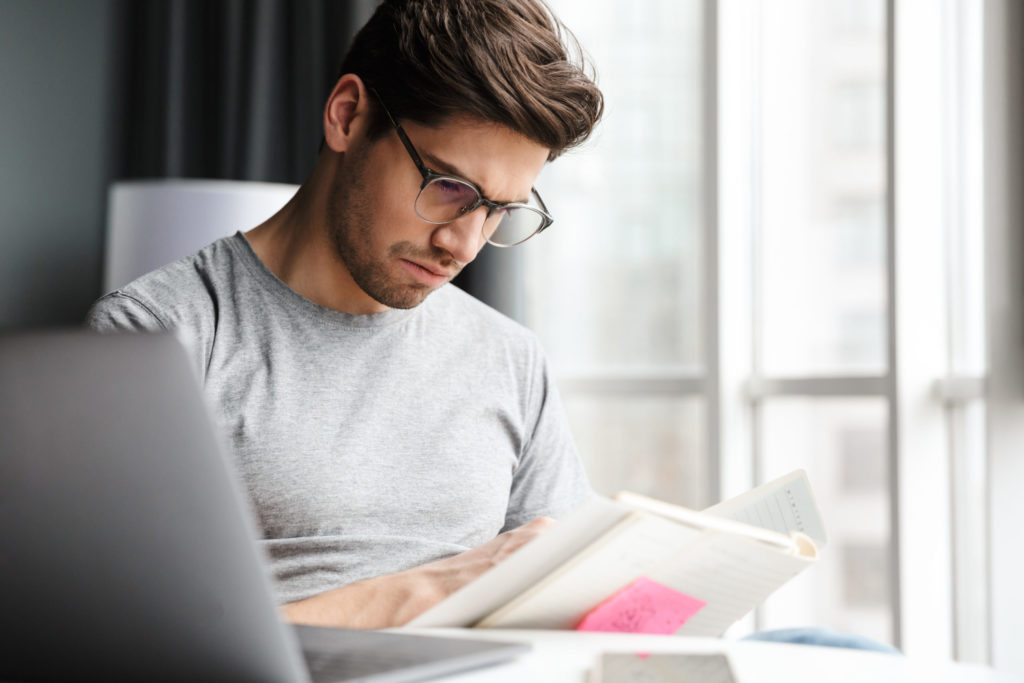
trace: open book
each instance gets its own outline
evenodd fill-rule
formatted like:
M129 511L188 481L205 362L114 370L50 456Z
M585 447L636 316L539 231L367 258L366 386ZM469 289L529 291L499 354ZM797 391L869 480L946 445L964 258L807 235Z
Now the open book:
M805 473L799 470L700 512L628 493L618 494L614 500L594 498L579 507L555 526L495 567L412 621L409 626L425 626L572 629L596 606L642 577L704 604L675 632L680 635L717 636L814 561L826 540L822 519Z

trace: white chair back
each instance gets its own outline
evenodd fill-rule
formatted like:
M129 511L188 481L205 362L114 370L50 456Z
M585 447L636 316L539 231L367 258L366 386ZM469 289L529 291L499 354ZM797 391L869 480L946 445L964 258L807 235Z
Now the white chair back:
M192 253L221 237L254 227L279 210L296 193L297 185L242 181L211 180L116 181L109 190L106 253L104 272L104 292L112 291L148 272Z

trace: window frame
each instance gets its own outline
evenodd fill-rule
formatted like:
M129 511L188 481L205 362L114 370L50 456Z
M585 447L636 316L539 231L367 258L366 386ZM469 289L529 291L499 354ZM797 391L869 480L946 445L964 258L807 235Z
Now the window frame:
M964 108L980 105L981 9L966 14L972 0L877 0L884 5L886 60L885 94L886 238L887 372L860 375L770 376L760 372L762 313L758 300L761 244L758 191L751 190L758 168L760 86L754 71L760 41L757 28L766 0L701 0L704 32L702 82L703 169L704 367L698 370L644 371L608 368L557 377L564 395L667 395L704 400L709 503L745 491L762 479L762 411L767 401L784 398L879 398L887 403L890 492L892 624L895 644L909 654L924 654L992 664L997 631L1006 624L993 620L993 594L1016 590L989 586L991 546L1003 539L991 524L995 512L980 510L975 487L962 485L962 475L984 478L984 491L1007 485L992 480L997 470L984 467L986 455L1016 436L990 438L997 416L989 412L990 388L984 362L963 363L958 352L957 325L962 320L983 321L985 282L1008 288L1007 274L987 272L976 248L962 260L958 244L981 225L980 204L987 188L972 187L970 196L957 194L983 161L974 158L968 170L950 176L978 145L979 114ZM981 410L987 428L980 438L966 428L970 413ZM936 111L945 111L946 119L922 126ZM756 617L739 630L757 628ZM946 238L934 239L937 224ZM965 123L976 128L966 137Z

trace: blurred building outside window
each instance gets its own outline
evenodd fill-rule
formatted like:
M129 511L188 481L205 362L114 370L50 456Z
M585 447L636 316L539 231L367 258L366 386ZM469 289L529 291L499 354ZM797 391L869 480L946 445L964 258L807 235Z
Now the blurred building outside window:
M576 34L596 65L608 108L593 140L545 169L537 183L557 220L554 228L525 246L526 323L539 333L549 353L589 475L600 494L628 489L697 509L798 467L808 470L831 536L821 562L768 600L744 629L807 625L832 626L903 646L980 662L988 661L985 602L984 409L977 392L956 392L957 379L984 377L978 189L969 179L980 137L977 54L980 18L969 0L900 4L895 0L652 0L640 6L625 0L552 0L552 7ZM957 531L937 547L945 557L934 578L946 597L926 604L906 576L936 556L921 550L940 521ZM930 318L908 312L895 293L934 273ZM894 116L890 95L941 115L924 126ZM893 50L923 51L939 65L910 64L896 71ZM921 421L908 407L908 392L926 393L932 419ZM948 520L922 517L918 512L939 502L954 510ZM927 366L911 348L922 338L935 340ZM924 216L915 197L931 192L940 199ZM941 443L934 461L922 460L938 432ZM930 624L946 610L948 629ZM915 151L929 134L930 155ZM919 188L908 179L925 169ZM943 184L936 193L929 172Z

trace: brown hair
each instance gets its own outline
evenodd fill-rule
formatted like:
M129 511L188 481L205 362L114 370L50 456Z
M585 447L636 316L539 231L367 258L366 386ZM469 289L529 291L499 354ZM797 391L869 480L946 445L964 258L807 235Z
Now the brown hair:
M550 149L551 161L567 149L584 142L603 113L603 98L577 40L541 0L385 0L357 35L341 66L341 74L354 73L375 90L395 117L409 119L425 125L437 125L451 115L468 115L501 124ZM389 132L389 122L374 102L375 116L368 133L372 139Z

